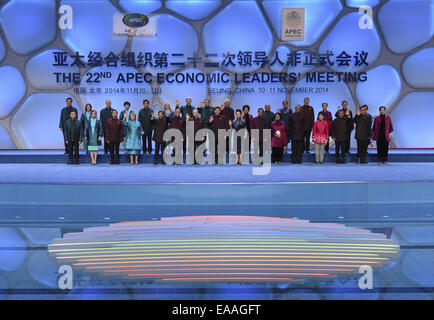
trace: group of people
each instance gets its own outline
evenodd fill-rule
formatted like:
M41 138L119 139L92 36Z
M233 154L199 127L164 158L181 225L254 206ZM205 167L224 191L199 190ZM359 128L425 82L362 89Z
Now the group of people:
M78 120L77 109L72 106L72 98L66 98L66 106L61 112L59 128L63 133L65 145L65 154L68 154L68 164L79 164L79 146L83 141L83 146L91 156L92 166L97 163L99 146L103 143L105 155L110 152L111 164L120 164L119 150L121 143L129 156L131 165L137 164L140 152L152 154L152 140L155 145L154 164L158 163L161 155L161 163L164 164L163 152L170 152L168 147L174 140L165 140L164 133L170 128L178 129L182 134L184 155L187 151L186 124L190 120L195 134L202 128L209 128L214 133L215 139L214 147L215 163L218 163L217 152L219 143L226 143L226 154L230 151L229 137L224 137L225 141L219 141L218 134L220 129L237 131L244 129L245 134L236 136L235 144L237 164L242 164L242 141L246 143L250 152L253 137L251 133L253 129L259 129L258 151L259 158L271 151L271 161L276 164L282 163L283 154L288 152L288 144L291 143L292 163L302 163L303 153L310 153L311 141L314 145L316 163L322 164L324 160L324 153L329 153L330 139L334 140L336 151L336 163L346 163L345 156L349 151L351 132L355 129L355 138L357 142L357 158L360 163L367 163L367 150L371 140L377 141L377 154L379 163L387 163L390 135L393 130L391 119L386 114L386 107L380 106L380 115L373 120L366 105L361 106L354 117L345 100L339 107L334 120L326 102L322 103L322 109L315 120L314 108L309 105L309 98L305 98L302 105L296 105L294 113L286 100L282 102L282 108L273 113L269 104L259 109L256 118L250 112L250 105L245 105L240 109L234 110L230 105L230 100L226 99L220 107L212 107L208 98L201 102L197 108L192 107L191 98L186 98L185 106L180 106L177 99L174 112L168 103L164 104L163 110L155 114L147 99L143 100L143 107L137 116L132 110L130 102L124 102L123 109L120 113L111 106L111 101L106 99L106 107L101 110L99 120L96 112L88 102L85 107L85 111ZM264 134L265 129L271 129L271 150L263 150L267 138ZM205 141L206 137L201 140L192 142L194 151Z

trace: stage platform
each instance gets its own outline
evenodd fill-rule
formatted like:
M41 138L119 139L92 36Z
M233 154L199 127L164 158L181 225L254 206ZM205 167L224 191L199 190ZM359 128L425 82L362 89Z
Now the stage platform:
M155 219L166 216L214 214L230 214L295 217L317 221L335 221L376 225L391 222L432 223L434 211L434 162L390 162L381 165L376 162L365 164L348 163L344 164L326 163L319 165L313 163L272 165L267 175L253 175L254 165L155 165L148 163L111 165L103 162L93 167L83 159L81 165L67 165L63 163L0 163L0 222L9 224L46 222L53 223L72 222L83 226L110 221L127 221ZM11 160L19 154L26 158L34 156L65 159L66 155L47 151L46 155L33 151L3 151L1 157L9 154ZM398 155L408 155L400 151L394 151Z
M0 163L64 163L68 160L63 150L0 150ZM434 162L434 149L391 149L389 153L389 162ZM303 161L307 163L315 163L315 157L314 150L312 149L310 154L303 154ZM140 163L153 163L154 155L150 154L140 155ZM370 148L368 152L368 162L377 162L376 152L376 148ZM331 148L330 153L325 155L324 162L335 163L335 157L334 148ZM347 162L356 162L357 149L351 149L347 157ZM100 149L98 160L99 163L110 163L110 156L103 154ZM86 163L90 163L90 157L81 149L80 156L81 162ZM124 154L121 149L121 163L129 163L129 156ZM291 163L290 149L288 154L284 154L283 162ZM232 152L231 157L236 157Z

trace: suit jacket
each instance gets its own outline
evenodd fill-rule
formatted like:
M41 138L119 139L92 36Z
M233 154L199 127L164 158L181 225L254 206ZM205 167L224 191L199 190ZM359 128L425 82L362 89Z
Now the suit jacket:
M65 136L65 141L72 142L76 142L83 141L83 129L81 124L79 120L75 119L75 120L70 119L65 122L65 123L63 127L63 131Z
M287 109L283 108L279 110L281 115L281 121L283 121L285 125L285 127L287 127L289 126L290 118L293 113L293 111L288 107ZM274 116L272 120L271 122L274 122Z
M346 112L346 110L349 110L349 117L351 119L353 119L353 115L351 110L347 109L340 109L345 111L343 112ZM349 128L350 132L353 130L354 130L354 125L353 123L349 126L348 130ZM335 114L336 119L338 116L338 110ZM347 115L344 115L344 117L348 117Z
M143 108L139 111L138 120L141 124L142 128L144 132L152 132L153 128L152 115L153 111L152 109L148 107L149 108Z
M367 140L371 139L372 135L372 117L367 115L368 114L362 115L356 115L353 120L356 124L356 131L355 138L358 140Z
M190 117L188 121L193 121L194 129L194 135L196 135L196 134L200 129L204 128L204 121L202 119L198 118Z
M112 119L112 111L116 111L116 109L112 108L108 108L106 107L100 111L100 119L102 123L103 129L104 134L105 134L105 130L107 123L108 120Z
M296 112L291 115L290 120L290 131L292 140L303 140L304 138L305 127L304 114L301 112Z
M301 108L301 111L304 115L304 122L305 130L312 130L314 123L314 110L312 106L304 106L304 104Z
M169 122L170 126L170 128L177 129L181 131L184 139L185 139L186 129L186 120L180 116L179 117L175 116L171 118L170 118ZM174 138L171 140L174 141Z
M275 114L271 111L264 111L263 117L267 120L267 125L269 130L271 127L271 123L274 122L275 116Z
M66 121L70 119L70 114L73 110L74 111L77 113L77 109L76 108L71 106L72 107L64 107L61 111L59 124L59 128L63 128ZM77 116L78 118L78 113Z
M119 119L113 119L113 118L108 120L105 129L105 138L110 142L114 142L112 143L119 142L123 142L123 125L121 120Z
M337 142L343 142L347 140L348 135L351 131L351 128L353 125L352 119L344 116L345 117L339 118L340 117L334 119L333 124L332 136L336 141Z
M213 120L211 123L209 119L207 125L214 133L215 137L218 137L218 131L219 129L223 129L227 130L228 128L228 122L224 116L220 114L221 115L213 115Z
M235 119L235 115L234 110L230 107L226 107L221 110L221 114L225 117L227 122L228 122L228 128L229 126L229 120L233 120L232 121Z
M206 107L206 106L201 107L203 108L198 108L199 111L201 116L201 118L206 124L208 121L210 116L213 115L214 111L214 108L210 106Z
M183 117L186 118L186 116L188 113L191 118L192 116L192 115L194 107L190 105L186 105L181 107L181 112Z
M164 141L163 137L165 132L165 131L169 129L169 125L168 124L169 120L167 118L165 119L161 119L157 118L159 119L153 119L152 121L154 125L155 130L154 128L153 141L155 141L157 143L163 143Z
M258 116L253 119L252 128L253 129L259 129L259 138L261 142L263 139L263 131L264 129L268 129L268 123L264 116L260 117L261 116Z

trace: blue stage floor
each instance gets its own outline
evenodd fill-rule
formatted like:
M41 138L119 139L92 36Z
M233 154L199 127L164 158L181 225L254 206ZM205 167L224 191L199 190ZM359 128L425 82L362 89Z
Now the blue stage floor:
M67 163L67 157L62 150L0 150L0 163ZM434 162L434 149L391 149L389 153L389 162ZM153 164L154 154L139 155L139 162L143 164ZM335 157L334 148L330 148L330 153L324 155L324 163L335 163ZM311 154L303 154L303 163L315 163L315 157L314 150L311 148ZM371 147L368 152L368 162L377 162L376 149ZM105 154L100 150L98 158L98 163L110 163L110 156ZM346 155L347 162L356 162L357 149L351 149L351 153ZM86 155L82 149L79 156L82 163L91 163L90 155ZM124 150L121 150L121 155L120 159L121 163L129 163L129 156L124 154ZM283 163L291 163L291 149L288 153L283 155ZM235 159L235 154L231 151L231 159ZM229 163L228 158L225 162ZM184 161L185 164L185 156Z
M328 163L321 165L310 163L298 165L288 164L272 165L269 175L252 175L252 169L256 166L250 165L181 165L171 166L165 165L141 164L137 165L123 164L118 165L100 164L93 166L85 162L79 165L53 164L0 164L0 183L129 183L156 183L160 184L187 183L284 183L289 182L293 183L314 182L362 182L385 181L434 181L434 163L394 163L390 162L384 165L373 163L365 165L350 163L337 165Z

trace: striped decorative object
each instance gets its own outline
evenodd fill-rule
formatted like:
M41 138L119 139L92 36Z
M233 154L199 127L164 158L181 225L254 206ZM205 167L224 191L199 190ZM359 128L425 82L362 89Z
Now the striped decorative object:
M104 275L119 276L129 279L152 280L163 282L217 281L224 282L301 282L309 278L334 278L341 274L355 275L362 264L377 268L389 262L390 258L398 256L399 248L395 241L388 239L382 234L370 233L369 230L348 227L333 223L312 223L306 220L249 216L189 216L183 217L162 218L158 221L124 222L102 227L85 228L83 232L65 234L63 238L54 240L48 248L49 254L55 256L59 264L69 264L76 268L91 272L98 272Z

